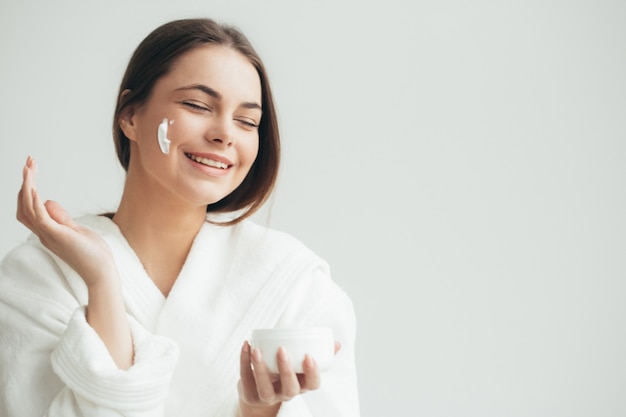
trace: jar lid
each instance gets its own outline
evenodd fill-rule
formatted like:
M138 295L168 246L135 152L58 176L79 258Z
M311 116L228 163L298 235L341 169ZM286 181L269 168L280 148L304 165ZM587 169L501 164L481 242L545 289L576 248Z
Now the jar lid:
M305 328L281 328L259 329L252 330L252 338L257 340L264 339L292 339L304 338L333 337L332 329L327 327L309 327Z

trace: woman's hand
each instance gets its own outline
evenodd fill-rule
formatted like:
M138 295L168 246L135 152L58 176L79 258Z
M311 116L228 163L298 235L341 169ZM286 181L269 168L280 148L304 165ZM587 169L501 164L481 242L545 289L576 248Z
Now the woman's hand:
M35 187L36 163L29 155L23 171L23 183L18 195L17 219L38 236L42 244L62 259L78 273L89 287L112 277L117 277L117 273L109 247L99 235L92 231L75 223L64 209L57 203L53 201L42 202Z
M42 202L35 188L36 163L29 155L23 171L23 183L18 195L17 219L38 236L42 244L62 259L81 276L88 288L88 302L86 320L99 335L119 369L128 369L133 364L134 350L122 296L120 278L109 247L103 239L96 233L75 223L64 209L57 203L52 201Z
M240 417L255 417L276 416L282 402L287 401L300 394L319 388L321 380L319 371L315 362L308 354L303 361L303 373L297 374L293 371L286 351L281 347L277 354L277 361L279 374L271 374L268 369L258 349L251 349L250 344L246 341L242 348L240 359L240 379L238 386L240 409ZM335 343L335 354L340 350L340 344Z

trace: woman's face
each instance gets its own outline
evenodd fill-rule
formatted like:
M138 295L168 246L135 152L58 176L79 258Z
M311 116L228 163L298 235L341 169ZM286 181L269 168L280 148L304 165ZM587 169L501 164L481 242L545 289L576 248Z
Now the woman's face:
M157 81L147 102L124 115L120 121L122 129L131 142L131 156L127 181L139 185L134 191L152 196L163 196L170 202L179 201L198 206L205 206L218 201L229 194L241 184L257 156L259 144L258 127L262 117L261 102L262 96L260 78L255 68L243 55L231 48L218 45L210 45L196 48L182 55L174 64L169 73ZM168 126L167 136L171 143L168 155L161 151L157 138L158 129L164 118L174 122Z

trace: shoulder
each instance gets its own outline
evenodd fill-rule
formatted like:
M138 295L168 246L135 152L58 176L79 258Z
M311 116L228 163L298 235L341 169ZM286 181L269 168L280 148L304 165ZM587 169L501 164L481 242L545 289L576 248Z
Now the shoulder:
M36 270L40 270L49 266L54 266L59 260L52 252L42 245L39 239L36 235L31 233L26 240L7 253L0 265L0 271L3 275L8 271L17 268L22 271L31 269ZM94 230L99 233L106 233L108 219L97 215L85 215L87 216L78 217L73 220L80 225Z
M42 245L37 237L33 233L25 241L17 246L7 253L0 264L0 276L4 277L11 274L15 271L26 272L30 270L39 270L49 268L54 265L52 253Z
M278 248L305 248L305 244L293 236L287 233L265 226L260 225L248 219L246 219L234 226L235 228L235 233L252 243L260 243L274 246Z
M31 233L26 240L7 253L0 263L0 286L7 286L15 290L22 287L27 290L46 289L61 286L66 287L67 283L65 278L66 272L64 263L48 249L42 245L38 237ZM73 220L82 226L92 228L99 232L106 230L106 222L111 220L94 215L89 215L76 218Z
M259 225L249 220L245 220L238 225L240 229L238 233L245 237L249 249L253 249L258 255L282 258L284 262L292 262L293 272L297 271L298 278L294 282L293 291L300 294L299 299L308 298L313 300L322 301L327 304L344 305L348 310L352 310L352 303L350 298L331 276L331 269L327 262L300 240L287 233Z
M37 315L45 316L51 305L53 311L63 311L66 316L77 304L76 299L67 280L54 255L40 243L38 238L34 235L12 250L5 256L0 264L0 304L4 309L9 308L13 311L30 311L29 315L37 310ZM37 306L35 310L33 310L33 306Z
M320 264L325 264L325 261L301 241L295 237L287 233L265 226L260 225L250 220L246 219L232 227L232 237L238 248L238 250L256 258L276 261L280 260L283 262L297 259L301 262L310 262Z

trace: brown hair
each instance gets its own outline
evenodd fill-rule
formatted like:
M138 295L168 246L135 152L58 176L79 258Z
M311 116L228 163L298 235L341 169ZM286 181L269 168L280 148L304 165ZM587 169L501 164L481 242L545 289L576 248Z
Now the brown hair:
M120 115L131 105L141 106L147 101L157 80L167 74L178 57L189 50L209 44L216 44L230 47L244 55L256 69L260 78L262 93L262 116L259 126L259 148L257 157L245 179L234 191L219 201L208 205L207 212L220 213L244 210L240 216L232 220L221 224L228 225L237 223L257 211L269 197L274 187L278 173L280 157L280 144L277 117L269 82L265 68L260 58L246 37L236 28L220 24L210 19L183 19L167 23L157 28L140 43L131 58L121 83L113 121L113 136L119 161L125 170L128 170L130 158L130 141L124 134L119 124Z

